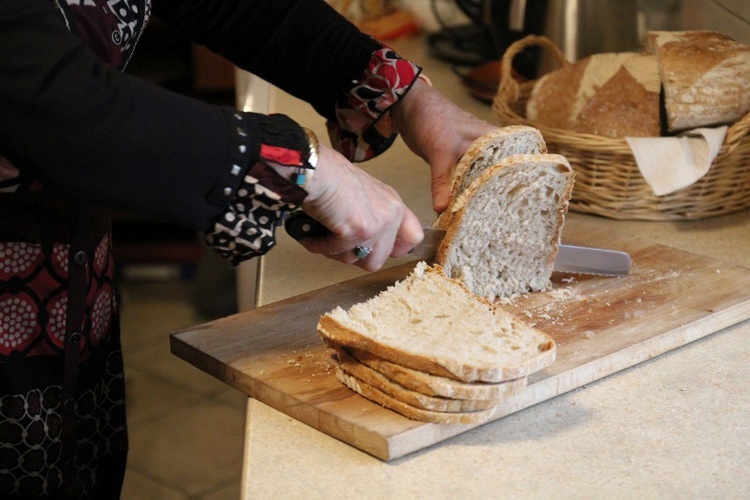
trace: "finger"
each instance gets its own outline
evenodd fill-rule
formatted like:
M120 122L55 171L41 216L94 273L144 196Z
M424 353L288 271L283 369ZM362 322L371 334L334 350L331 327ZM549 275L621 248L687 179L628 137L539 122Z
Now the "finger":
M296 241L311 253L317 254L338 262L349 265L357 265L361 259L356 256L352 248L348 248L344 251L330 250L330 246L326 241L326 237L307 237Z
M325 236L315 237L308 237L298 240L306 249L312 253L328 256L343 255L351 252L356 245L360 243L359 239L354 240L344 239L337 235L330 233Z
M447 209L449 202L451 189L449 179L447 181L445 176L433 179L432 184L432 190L433 210L437 213L442 213Z
M390 255L390 257L400 257L407 254L419 243L424 239L424 233L420 221L411 210L406 210L394 242Z
M374 247L377 243L361 243L357 245L350 243L343 243L335 237L327 236L329 237L306 237L297 241L310 252L324 256L330 259L350 265L355 265L364 269L371 271L379 269L384 264L387 254L383 258L382 251L375 252ZM365 255L361 253L358 256L357 247L363 247ZM383 245L378 242L377 247L381 248L388 245ZM335 241L335 245L330 243Z
M431 186L432 192L433 210L438 213L442 213L447 207L449 203L453 178L452 169L448 167L440 166L436 166L431 169Z

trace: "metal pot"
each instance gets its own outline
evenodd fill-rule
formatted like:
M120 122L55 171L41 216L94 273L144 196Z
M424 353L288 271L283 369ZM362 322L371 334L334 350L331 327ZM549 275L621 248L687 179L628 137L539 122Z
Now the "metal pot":
M637 0L485 0L485 9L488 9L488 21L491 23L501 50L514 41L529 34L543 35L551 39L563 52L569 61L575 61L593 53L639 50L639 9ZM551 62L546 55L542 54L537 58L537 74L541 74L550 69Z

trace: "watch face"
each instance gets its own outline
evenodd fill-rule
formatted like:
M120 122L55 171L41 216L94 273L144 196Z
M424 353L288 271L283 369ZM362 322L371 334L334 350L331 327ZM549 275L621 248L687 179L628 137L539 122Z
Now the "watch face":
M319 146L319 143L317 137L313 131L307 128L303 127L307 140L309 148L309 151L307 160L308 168L313 169L317 166Z

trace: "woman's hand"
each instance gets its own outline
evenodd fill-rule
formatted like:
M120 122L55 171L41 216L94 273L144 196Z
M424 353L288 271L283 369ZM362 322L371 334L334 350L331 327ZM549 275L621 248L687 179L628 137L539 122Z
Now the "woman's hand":
M381 268L387 258L403 256L416 246L424 237L420 222L413 212L407 208L396 191L353 165L340 154L331 148L321 144L316 171L305 187L309 193L302 206L305 212L324 225L332 232L326 236L304 238L299 242L311 252L321 254L333 259L371 271ZM369 255L360 259L352 252L358 245L372 249Z
M485 133L498 128L460 108L419 78L412 88L392 110L392 118L395 131L401 134L404 141L413 152L429 163L431 169L433 209L439 213L446 210L449 200L454 167L474 140Z

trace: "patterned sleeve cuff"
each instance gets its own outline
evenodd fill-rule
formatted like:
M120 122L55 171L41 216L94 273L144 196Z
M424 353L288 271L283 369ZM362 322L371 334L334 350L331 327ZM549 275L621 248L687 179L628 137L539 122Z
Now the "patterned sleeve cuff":
M332 146L352 162L359 162L367 160L382 153L394 142L397 134L393 133L388 112L409 90L421 73L421 68L401 57L387 46L373 53L361 79L355 82L348 94L335 106L336 121L327 121L327 127Z
M260 143L254 156L258 159L242 176L224 212L204 236L206 244L233 264L265 254L275 245L275 230L284 213L298 208L308 193L304 189L281 175L264 161L264 151L273 151L275 161L284 157L284 151L289 151L286 157L295 158L301 156L299 149L307 148L307 143L299 138L299 131L290 127L288 118L282 115L266 116L246 113L239 114L248 119L239 120L242 124L238 129L239 136L246 137L249 129L257 127L256 133L260 136ZM236 171L237 165L232 164L232 171Z

